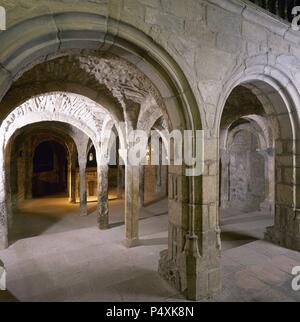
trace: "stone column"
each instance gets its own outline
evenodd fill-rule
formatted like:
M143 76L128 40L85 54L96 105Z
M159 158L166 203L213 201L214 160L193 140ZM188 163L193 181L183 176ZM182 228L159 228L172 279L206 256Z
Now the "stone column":
M80 215L85 217L88 213L87 208L87 197L86 176L87 154L88 143L89 141L89 137L80 132L81 131L74 133L73 139L75 143L77 151L78 160L79 168L79 183L80 205Z
M74 148L73 151L71 153L71 158L69 166L70 175L69 190L69 202L73 204L77 203L76 202L76 152Z
M162 151L163 145L162 147L162 143L160 140L159 145L159 164L155 165L155 193L159 195L162 193L163 186L162 183L162 177L163 173L162 168Z
M259 153L264 159L265 171L265 199L264 201L260 203L260 209L264 211L270 212L273 215L275 211L275 195L274 197L275 189L275 181L273 177L274 171L275 173L274 166L274 150L271 148L269 148L264 150L260 150Z
M80 216L87 216L88 212L87 211L87 199L86 180L86 162L87 162L86 158L80 158L79 161L79 170L80 190Z
M160 165L156 165L155 168L155 191L158 195L159 194L162 192L162 166Z
M8 219L7 203L6 198L7 198L5 180L5 171L6 171L4 163L4 157L1 151L0 156L0 250L4 249L8 247L8 229L7 225Z
M32 199L32 190L33 170L33 163L34 151L32 151L32 143L30 139L26 144L26 146L24 150L25 156L25 188L24 186L25 192L25 199Z
M217 139L207 139L207 146L210 147L204 159L208 165L202 175L190 177L186 175L186 169L182 166L169 166L169 234L168 250L161 252L161 258L159 264L159 273L174 286L191 300L196 300L213 296L219 293L221 288L220 252L221 246L218 213L218 174L219 164Z
M18 206L18 170L19 172L18 165L18 152L15 146L13 149L13 153L11 154L10 171L10 182L11 188L10 186L11 200L11 209L12 213L16 211Z
M221 208L226 208L229 206L230 202L230 155L227 150L223 150L221 153L221 161L220 188L220 197L221 201L220 204Z
M144 192L145 176L145 169L143 165L142 164L139 168L139 206L140 208L144 206L144 199L145 190Z
M0 190L1 197L0 195L0 250L2 250L8 247L8 237L7 218L7 213L5 196L3 193L2 187Z
M109 227L109 217L108 196L108 176L109 166L107 165L99 165L97 169L98 183L98 224L100 229L108 229Z
M126 166L125 171L125 233L126 237L125 244L128 247L132 247L138 245L139 232L138 234L139 224L139 196L140 198L139 190L139 186L140 166Z
M292 139L288 140L286 139L276 141L276 163L276 177L275 212L275 221L273 227L268 227L265 236L266 239L285 247L293 250L300 251L300 186L297 180L299 177L299 168L297 162L299 163L298 158L295 165L295 156L292 148L294 143Z
M120 199L121 199L123 195L124 183L123 185L124 179L124 170L122 165L118 165L117 172L117 198Z

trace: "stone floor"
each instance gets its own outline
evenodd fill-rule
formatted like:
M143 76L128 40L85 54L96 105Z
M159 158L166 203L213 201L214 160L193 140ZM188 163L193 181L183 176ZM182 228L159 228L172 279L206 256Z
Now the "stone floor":
M140 225L141 242L139 247L128 249L122 245L124 233L123 216L123 202L118 200L110 202L110 208L112 229L100 232L96 226L95 204L89 204L89 217L78 217L78 205L68 205L62 197L40 200L35 200L22 206L22 214L18 214L17 225L19 229L14 230L12 235L14 240L8 249L0 251L0 257L7 269L7 281L9 292L0 292L0 300L41 301L184 301L183 297L157 275L157 265L160 251L167 247L167 205L165 201L161 201L142 210ZM292 267L300 265L300 254L260 240L263 235L264 227L273 223L270 215L259 212L244 214L228 209L221 214L223 249L222 255L223 273L223 292L213 301L300 301L300 292L294 292L291 287L292 277L291 273Z

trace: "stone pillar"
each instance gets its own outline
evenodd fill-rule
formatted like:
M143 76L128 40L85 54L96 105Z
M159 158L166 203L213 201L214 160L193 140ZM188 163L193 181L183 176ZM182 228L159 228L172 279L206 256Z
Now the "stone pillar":
M265 200L261 202L260 206L260 210L269 212L273 215L275 211L275 195L274 197L275 189L275 183L274 178L273 176L275 171L274 166L274 152L272 148L267 148L269 149L261 150L260 149L259 154L263 156L265 161Z
M230 155L227 150L225 152L225 150L221 152L221 161L220 188L220 200L221 200L220 204L221 208L226 208L229 206L230 202Z
M18 152L15 146L13 149L13 153L11 154L11 158L9 176L10 183L11 203L11 209L12 213L16 211L18 206L18 170L19 172L18 165Z
M80 191L80 216L87 216L88 212L87 211L87 199L86 180L86 162L87 162L86 158L81 158L83 159L79 159L79 171Z
M109 166L107 165L99 165L97 169L98 183L98 224L100 229L108 229L109 227L109 217L108 196L108 176Z
M157 165L155 165L155 193L159 195L162 193L163 189L163 184L162 179L163 173L162 168L163 170L162 161L162 150L163 148L161 140L159 143L159 164Z
M32 151L32 143L30 139L26 144L24 151L25 155L25 188L24 186L25 192L25 199L29 199L28 200L32 199L32 190L33 170L33 163L34 151Z
M140 198L139 189L140 185L139 181L140 171L140 166L126 166L125 171L125 237L126 235L125 245L128 247L132 247L137 245L139 236L138 230L139 226L139 196Z
M70 203L76 204L76 166L75 164L74 168L72 164L71 174L70 191Z
M144 199L145 190L144 192L145 176L145 169L143 165L142 164L139 168L139 206L140 208L144 206Z
M124 183L124 170L122 165L118 165L117 172L117 197L118 199L122 199L124 186L123 181Z
M8 229L7 225L8 217L7 204L6 197L7 199L5 180L5 171L6 171L4 163L4 157L1 151L0 160L0 212L0 250L4 249L8 247Z
M0 197L0 250L2 250L8 247L8 236L7 219L7 215L6 202L4 197L2 194L3 192L1 188L0 192L1 196Z
M275 221L273 226L268 228L265 237L268 240L287 248L300 251L300 186L298 183L297 178L299 178L299 167L297 167L298 158L295 163L295 156L293 153L293 141L286 140L277 140L275 145L276 147L276 154L275 158L276 170L275 216Z
M158 195L159 194L162 192L162 166L160 165L156 165L155 168L155 191Z
M87 208L87 196L86 175L87 155L87 151L89 139L89 137L85 135L81 132L80 131L75 133L74 134L73 138L76 146L79 168L79 183L80 205L80 215L85 217L88 213Z
M211 297L219 293L221 289L220 251L221 247L218 211L218 180L219 164L217 139L208 139L207 144L210 148L205 157L206 164L208 164L203 175L191 177L186 175L184 166L169 166L169 234L168 250L161 252L161 258L159 264L159 273L189 299L194 300Z
M162 185L162 188L163 196L166 196L167 198L168 190L168 166L164 165L162 165L162 171L161 173L162 177L161 181Z
M73 204L77 203L76 202L76 154L75 147L71 153L71 159L69 165L69 171L70 175L69 186L69 202Z

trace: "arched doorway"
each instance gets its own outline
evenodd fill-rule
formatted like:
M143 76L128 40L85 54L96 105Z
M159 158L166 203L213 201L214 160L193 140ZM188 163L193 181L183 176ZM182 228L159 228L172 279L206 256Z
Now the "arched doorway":
M274 220L274 143L272 139L272 131L266 114L261 104L253 94L245 88L237 87L227 99L221 122L220 155L220 216L223 244L223 249L238 247L258 239L263 239L267 228Z
M65 231L87 226L97 222L97 212L83 200L79 200L78 204L72 202L75 195L76 175L79 171L78 156L75 140L81 137L81 143L90 139L85 134L70 124L47 119L45 115L34 120L27 115L19 124L20 126L17 131L13 132L6 139L5 157L9 171L6 177L6 186L8 191L9 227L9 236L11 244L19 239ZM82 212L83 206L87 214L92 214L92 219L76 219ZM77 183L86 179L78 178ZM36 117L39 113L35 111Z
M258 123L262 130L260 134L265 142L269 142L264 152L265 160L269 158L268 167L265 168L265 174L268 173L268 202L271 202L270 210L274 217L271 226L265 228L265 238L271 241L289 248L297 248L295 240L294 228L297 223L297 218L295 215L295 207L297 203L297 187L294 174L295 168L295 163L294 154L298 148L295 139L295 128L298 128L298 122L294 119L292 111L295 107L293 102L298 99L291 85L287 90L277 87L279 81L265 75L257 75L254 67L252 74L252 68L249 68L248 74L241 76L240 80L235 80L234 85L231 84L230 90L227 94L226 99L230 101L230 93L236 94L239 91L248 92L256 103L256 108L259 107L259 111L252 111L255 117L262 116L267 120L267 126L262 126ZM237 113L237 118L244 116L242 106L247 106L247 104L242 104L240 110L242 114ZM281 75L281 81L286 78L277 70L276 71ZM226 138L226 130L221 137ZM221 150L224 143L224 138L221 142ZM225 108L221 111L226 112L226 103ZM256 127L256 133L259 133Z
M169 177L171 184L169 191L169 209L175 216L169 216L169 238L168 251L163 253L160 263L160 273L189 298L194 299L216 293L220 288L220 274L218 238L219 234L217 218L208 221L209 214L198 205L203 205L216 215L217 195L202 192L202 185L208 184L216 190L217 182L216 178L208 175L188 178L184 175L186 167L176 166L169 170ZM193 131L202 129L199 110L193 93L185 76L179 67L169 55L142 33L126 25L111 19L110 24L125 32L105 37L105 42L109 43L109 54L116 54L120 57L125 57L134 65L138 65L138 69L159 88L161 94L157 103L164 103L169 118L170 129L189 129ZM60 14L58 19L71 19L73 25L82 26L86 20L88 26L95 20L96 29L78 31L70 29L68 24L60 28L59 47L63 52L65 45L74 52L78 49L99 49L99 34L110 33L101 23L104 17L94 14L80 14L75 15L69 14ZM113 91L118 97L108 97L106 87L98 92L89 81L83 84L82 77L77 85L74 77L72 83L65 77L51 81L42 88L52 91L62 90L74 92L95 98L105 106L109 103L114 115L123 117L119 108L115 108L121 92ZM30 40L26 43L35 54L26 58L26 70L32 70L40 54L39 50L44 47L43 56L47 53L49 60L55 51L43 37L38 37L44 43L35 48ZM136 95L136 89L131 93L127 88L126 93L132 94L123 102L130 113L125 121L130 125L137 112L141 102L136 102L133 98L140 99L141 95ZM127 216L127 227L133 227L134 232L126 236L129 246L138 236L134 230L137 225L138 216L134 214L134 208L131 203L126 206ZM135 176L137 172L126 168L126 193L130 193L127 187L132 187L136 184ZM201 277L197 269L193 269L191 274L187 275L185 264L201 266ZM208 157L208 161L216 163L216 148ZM203 279L212 281L200 289L198 281ZM17 63L20 74L24 69L24 62L21 58ZM5 102L3 111L9 111L11 102ZM146 102L156 108L161 104L152 104L151 99ZM78 62L83 66L89 62L85 59ZM41 89L34 88L34 95L41 93ZM28 92L20 96L23 101L26 95L33 95ZM142 77L142 84L150 84ZM212 143L217 148L217 142L212 138ZM95 75L86 78L95 81ZM71 78L71 69L66 67ZM63 55L68 56L71 52L64 52ZM28 34L34 35L34 27L31 34L27 29ZM87 41L85 34L90 33ZM215 245L208 248L208 243ZM145 48L149 54L144 55ZM3 87L3 93L8 89ZM132 204L137 204L135 198ZM210 235L209 241L205 236ZM62 35L69 35L65 39ZM205 262L200 258L206 258ZM192 250L198 249L196 253ZM5 246L5 236L3 242Z
M67 152L64 147L60 144L54 141L46 141L39 144L35 149L33 159L33 171L32 194L33 198L67 193L67 181L68 169Z

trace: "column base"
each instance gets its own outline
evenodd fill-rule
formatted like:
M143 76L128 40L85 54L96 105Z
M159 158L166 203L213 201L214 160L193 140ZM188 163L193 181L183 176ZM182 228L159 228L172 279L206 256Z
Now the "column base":
M264 236L265 240L286 248L300 252L300 234L299 236L295 236L287 231L276 228L276 226L270 226L272 227L267 227L267 231L266 231Z
M197 238L191 238L183 252L178 255L176 259L171 259L168 254L168 250L161 252L158 271L160 275L185 296L188 300L197 301L197 300L213 298L221 292L221 274L220 259L218 255L213 262L210 258L201 257L198 251Z
M80 217L84 217L89 215L88 214L87 210L80 210Z
M6 235L5 234L5 233L0 232L0 250L2 250L7 249L9 245L8 244L8 240Z
M102 220L102 219L98 221L98 226L100 230L107 230L111 227L109 227L109 223L108 220L104 219L106 220Z
M123 241L123 245L128 248L132 248L135 247L140 246L140 244L139 239L133 239L131 240L127 239Z

